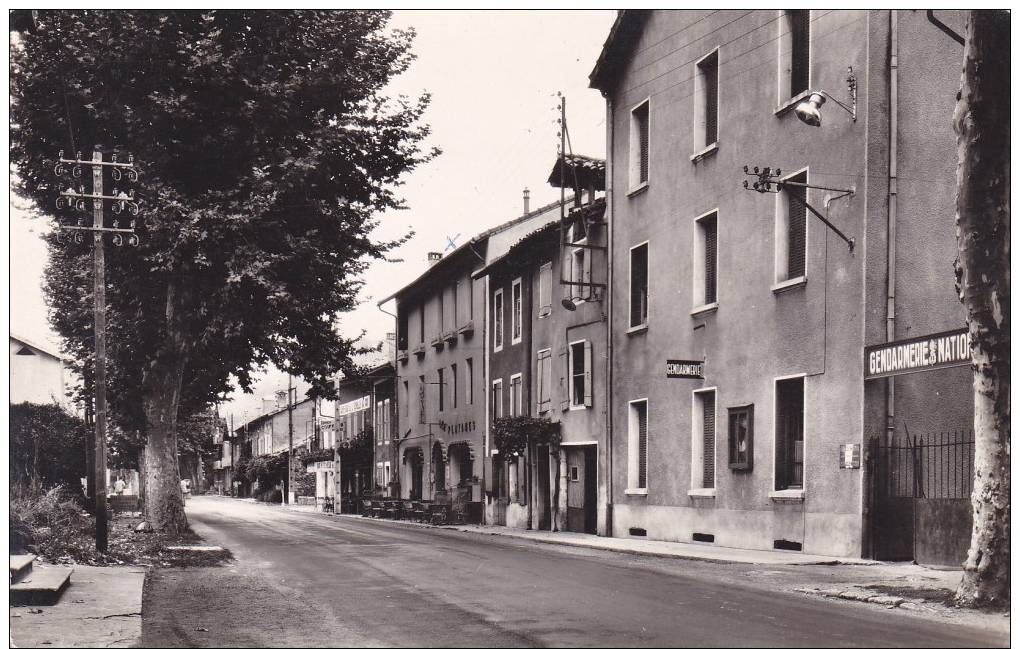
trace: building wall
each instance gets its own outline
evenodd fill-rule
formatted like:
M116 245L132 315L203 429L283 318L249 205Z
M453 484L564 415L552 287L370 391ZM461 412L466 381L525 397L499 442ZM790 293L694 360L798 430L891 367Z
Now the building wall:
M398 298L397 305L398 320L406 317L408 322L408 360L397 362L397 435L400 440L394 475L399 479L401 497L410 497L410 465L405 456L420 448L424 458L423 497L432 500L437 490L449 488L451 472L447 470L445 484L432 484L429 477L434 475L431 449L437 441L445 454L451 444L467 443L475 457L473 472L481 479L485 408L483 315L484 282L472 280L471 273L482 264L470 250L462 250L458 259L440 261L450 267L424 281L414 297ZM469 323L473 323L473 334L458 333L453 344L447 342L437 349L431 343L444 333L455 332ZM450 376L453 363L458 367L458 405L454 408L452 404ZM456 320L451 320L450 286L458 285ZM439 411L438 369L444 370L444 409ZM471 403L467 403L467 358L472 360ZM423 301L425 306L425 322L424 339L420 334L421 311L419 307ZM419 398L419 376L425 376L424 403ZM440 329L439 312L443 308L444 292L447 310ZM420 357L413 350L423 342L425 354Z
M776 539L801 543L805 552L858 556L862 550L862 470L837 469L836 453L843 443L863 444L869 431L885 426L884 382L862 383L862 347L885 340L886 233L889 204L889 11L812 11L810 89L821 88L845 101L847 66L852 66L858 81L857 122L830 101L822 110L822 128L802 125L778 96L780 12L653 12L615 89L608 95L612 108L613 329L614 535L625 536L642 527L650 538L690 541L694 532L714 534L717 545L770 548ZM921 11L900 11L899 30L897 339L960 327L963 314L952 292L954 152L950 120L959 71L941 32L930 25ZM825 206L828 190L808 190L808 201L857 242L854 254L814 216L807 216L806 283L781 291L775 290L776 196L741 189L744 165L807 171L810 183L856 191ZM897 426L939 427L967 421L970 409L964 370L956 369L897 378ZM805 375L804 491L796 499L774 498L775 378ZM692 494L692 389L716 387L716 487L708 498ZM719 144L714 153L694 162L695 61L719 47ZM691 314L695 217L718 208L718 309ZM648 398L648 494L627 495L628 401ZM628 194L630 109L650 97L650 168L648 188ZM727 407L754 403L754 467L749 473L727 467ZM646 330L628 332L630 247L649 241L649 324ZM705 360L705 380L665 379L667 358Z
M11 338L9 351L10 369L10 403L28 402L38 404L66 403L63 364L59 358ZM31 351L32 355L18 354L24 349Z

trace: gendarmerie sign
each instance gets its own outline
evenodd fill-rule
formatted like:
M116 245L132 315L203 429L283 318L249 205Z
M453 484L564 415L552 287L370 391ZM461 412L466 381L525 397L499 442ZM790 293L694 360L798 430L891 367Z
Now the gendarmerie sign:
M864 354L864 376L865 380L965 365L970 365L971 355L968 330L964 328L957 330L865 347Z
M704 379L704 361L694 360L667 360L666 367L666 378Z

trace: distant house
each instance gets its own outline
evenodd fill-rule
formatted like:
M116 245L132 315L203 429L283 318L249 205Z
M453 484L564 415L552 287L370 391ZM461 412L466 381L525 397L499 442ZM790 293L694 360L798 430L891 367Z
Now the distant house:
M10 403L28 402L38 404L52 404L67 405L67 399L65 395L66 373L64 362L58 351L47 345L31 341L19 335L10 334Z

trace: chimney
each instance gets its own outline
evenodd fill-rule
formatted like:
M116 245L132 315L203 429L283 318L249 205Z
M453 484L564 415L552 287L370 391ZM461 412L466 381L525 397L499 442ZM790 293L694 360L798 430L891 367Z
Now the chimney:
M396 335L393 331L386 333L386 339L383 348L387 362L394 362L396 355Z
M271 413L277 409L277 401L273 399L268 399L262 398L262 413L263 415Z
M435 264L442 259L442 252L429 252L427 254L428 266L431 267Z
M279 390L275 392L276 402L276 408L281 409L287 407L287 390Z
M530 210L530 191L527 187L523 191L523 211L524 215L528 214Z

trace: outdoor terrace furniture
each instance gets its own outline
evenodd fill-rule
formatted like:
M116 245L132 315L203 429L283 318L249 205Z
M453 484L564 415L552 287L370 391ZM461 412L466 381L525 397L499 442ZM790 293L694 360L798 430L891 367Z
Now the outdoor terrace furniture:
M442 525L447 524L449 520L450 506L447 504L442 504L432 503L428 509L428 522L433 525Z
M404 501L400 501L401 505L400 518L409 520L413 518L412 517L414 509L412 501L402 500Z
M361 499L362 507L362 516L367 517L372 516L373 512L372 501L369 499Z
M427 504L421 501L413 501L411 517L414 521L421 523L425 522L428 515Z
M391 500L387 500L382 503L383 518L397 519L401 510L399 501Z

